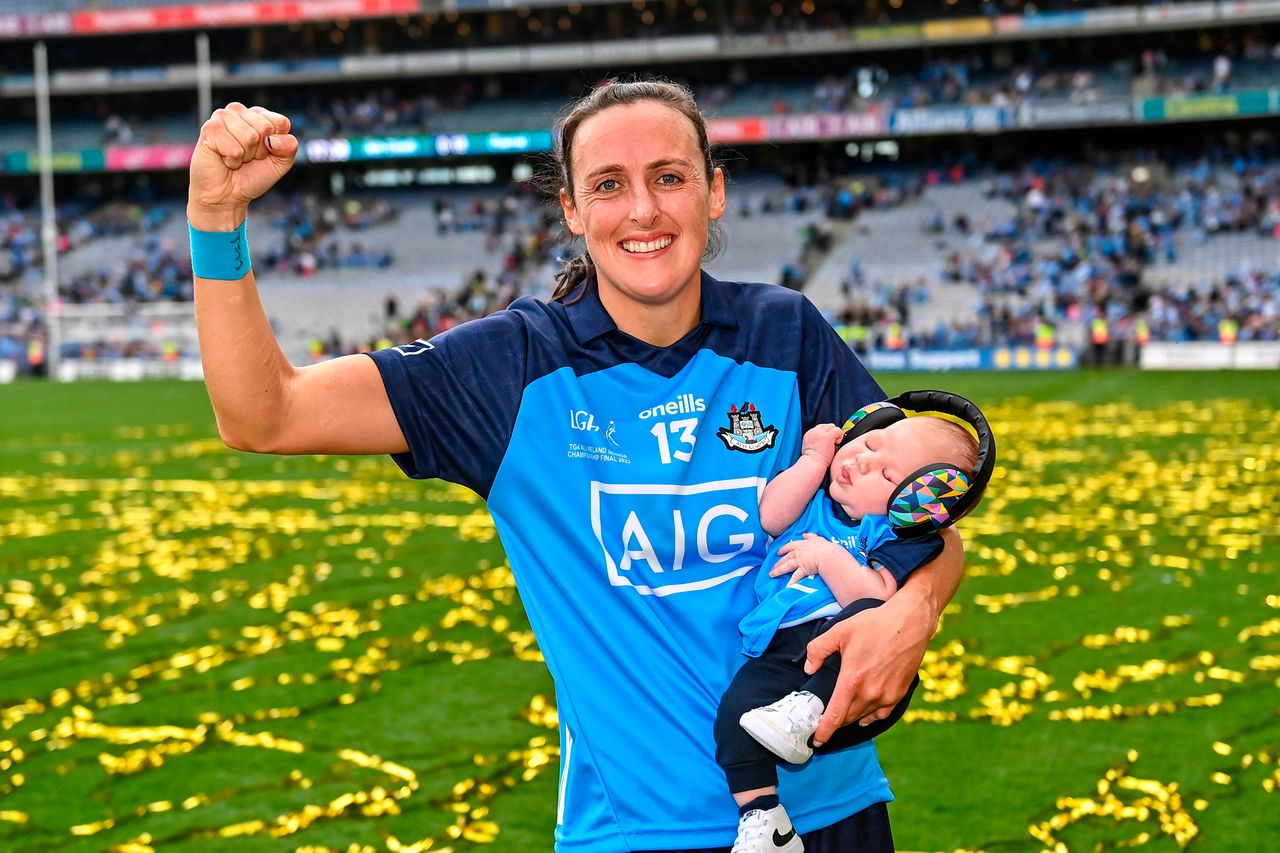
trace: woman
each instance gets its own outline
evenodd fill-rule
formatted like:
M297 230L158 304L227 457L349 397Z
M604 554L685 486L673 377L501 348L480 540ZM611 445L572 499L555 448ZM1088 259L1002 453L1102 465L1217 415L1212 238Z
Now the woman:
M275 343L245 261L243 224L250 204L289 170L297 150L287 117L232 103L205 123L192 161L189 203L198 322L206 380L222 437L232 448L273 453L390 453L411 477L441 477L471 487L487 499L536 635L555 679L562 729L558 851L721 850L734 840L737 815L714 760L712 728L718 698L741 661L736 623L754 604L750 571L759 566L766 544L756 508L763 484L795 460L805 428L836 421L884 394L809 302L782 287L718 282L700 271L712 224L725 210L724 176L711 157L703 120L687 91L668 82L609 82L577 102L562 123L556 150L564 221L588 251L565 269L552 302L520 299L510 308L411 345L295 369ZM806 767L783 774L782 788L808 851L892 850L885 802L892 798L871 744L836 752L841 724L881 720L905 692L962 570L960 541L948 530L946 550L882 607L849 620L809 645L809 667L843 649L841 678L815 740L832 742Z

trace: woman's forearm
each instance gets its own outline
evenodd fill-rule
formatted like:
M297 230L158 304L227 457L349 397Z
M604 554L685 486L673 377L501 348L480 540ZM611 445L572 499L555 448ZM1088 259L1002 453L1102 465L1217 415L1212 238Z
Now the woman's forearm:
M294 370L276 341L251 273L237 282L195 279L196 320L205 381L221 436L228 445L237 449L263 451L273 451L273 437L288 419L288 389Z
M959 535L950 529L943 532L945 550L936 560L917 571L883 606L851 616L809 643L805 671L812 675L832 652L842 652L841 671L837 686L814 738L815 745L826 742L838 726L860 720L867 723L886 718L908 688L919 667L942 612L958 587L963 567L963 549Z
M902 608L903 619L910 619L920 626L921 642L927 642L936 631L943 611L954 595L963 576L964 554L961 538L954 528L948 528L941 533L944 543L944 550L936 559L911 575L910 579L900 587L890 600L892 606Z

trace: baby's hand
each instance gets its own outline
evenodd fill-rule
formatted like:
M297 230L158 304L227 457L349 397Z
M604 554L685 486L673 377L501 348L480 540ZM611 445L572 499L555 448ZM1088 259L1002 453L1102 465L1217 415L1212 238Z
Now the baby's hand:
M829 466L835 455L837 448L843 437L842 429L834 424L820 424L808 430L803 436L801 455L813 457L823 463L824 467Z
M770 577L777 577L787 573L793 574L789 584L819 573L820 566L823 560L843 554L845 549L827 539L812 533L805 533L803 538L786 543L779 550L779 558L770 572Z

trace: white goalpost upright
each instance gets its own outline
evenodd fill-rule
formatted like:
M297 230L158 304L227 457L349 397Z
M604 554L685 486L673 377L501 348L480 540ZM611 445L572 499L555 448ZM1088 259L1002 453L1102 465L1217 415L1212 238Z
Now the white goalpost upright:
M57 228L54 191L49 78L47 52L44 42L38 42L33 49L37 118L37 150L41 205L41 230L44 278L45 324L46 330L45 363L48 377L57 380L59 373L61 341L60 329L58 283Z
M58 243L52 131L51 80L46 43L40 41L33 46L34 91L36 100L37 136L36 166L39 178L41 221L40 231L43 274L39 298L45 320L44 362L48 378L56 382L88 378L131 379L157 377L200 378L199 361L189 357L175 360L123 358L102 361L62 356L65 343L82 342L88 345L135 340L149 341L158 347L175 346L188 354L196 349L194 316L192 303L164 302L123 305L76 305L63 302L60 295ZM207 32L200 32L195 35L197 119L190 138L195 139L200 125L212 112L212 87L214 75ZM13 380L18 372L16 363L0 362L0 383Z

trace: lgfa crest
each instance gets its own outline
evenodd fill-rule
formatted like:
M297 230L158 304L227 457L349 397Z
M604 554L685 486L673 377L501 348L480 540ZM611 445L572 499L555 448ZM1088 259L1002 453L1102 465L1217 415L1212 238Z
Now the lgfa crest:
M754 453L772 447L778 432L774 426L763 426L761 414L751 402L744 402L742 407L731 406L728 416L731 425L727 428L721 428L716 432L728 449Z

